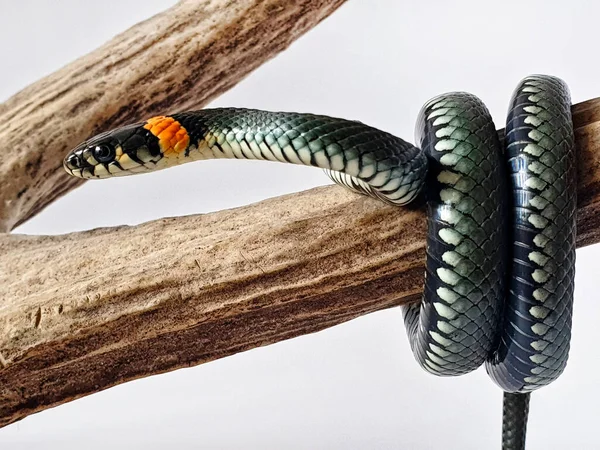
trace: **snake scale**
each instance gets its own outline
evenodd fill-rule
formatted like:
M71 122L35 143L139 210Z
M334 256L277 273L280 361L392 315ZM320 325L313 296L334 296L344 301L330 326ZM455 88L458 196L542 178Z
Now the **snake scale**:
M404 205L424 195L427 203L428 228L426 272L422 304L403 307L405 323L414 355L424 369L436 375L451 376L470 372L484 364L491 378L505 391L502 447L507 450L524 448L530 392L555 380L564 370L569 350L575 262L575 221L576 201L575 152L568 87L560 78L535 74L524 79L515 90L508 115L504 144L499 138L489 112L480 99L468 93L452 92L432 99L421 109L416 129L417 146L359 122L312 114L273 112L234 108L207 109L154 117L149 120L109 131L85 141L66 156L63 167L73 176L90 179L149 172L189 161L216 158L259 159L321 167L338 184L393 205Z

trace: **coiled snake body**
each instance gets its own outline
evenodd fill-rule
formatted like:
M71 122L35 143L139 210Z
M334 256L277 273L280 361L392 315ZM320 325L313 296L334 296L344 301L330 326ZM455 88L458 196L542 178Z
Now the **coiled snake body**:
M490 376L505 392L503 449L524 448L529 392L556 379L565 367L569 345L572 307L575 249L575 156L568 89L560 79L541 75L525 78L515 92L508 118L504 148L501 144L488 111L480 100L467 93L449 93L430 100L423 108L418 118L416 147L392 135L357 122L310 114L277 113L235 108L211 109L160 116L98 135L77 147L65 157L64 168L72 175L84 178L103 178L151 171L188 161L213 158L260 159L322 167L334 181L353 190L395 205L410 203L424 189L427 201L428 227L426 274L422 304L404 307L405 322L415 358L427 371L439 375L457 375L470 372L484 363Z

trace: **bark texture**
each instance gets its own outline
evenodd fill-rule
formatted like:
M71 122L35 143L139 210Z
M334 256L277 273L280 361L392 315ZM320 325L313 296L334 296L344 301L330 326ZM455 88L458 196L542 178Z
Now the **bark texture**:
M421 212L400 213L397 209L355 195L337 187L326 187L237 209L196 216L158 220L138 226L96 230L60 236L1 235L0 240L0 283L3 287L0 314L0 351L3 361L0 371L0 424L7 424L28 414L136 378L197 364L306 333L313 332L373 311L418 298L422 282L425 223Z
M67 151L90 136L122 124L135 122L157 114L201 107L219 94L227 90L264 62L286 48L297 38L333 12L345 0L296 0L292 2L276 0L182 0L170 9L134 26L94 51L24 89L0 106L0 227L0 232L7 232L34 215L54 200L82 182L66 175L60 165Z

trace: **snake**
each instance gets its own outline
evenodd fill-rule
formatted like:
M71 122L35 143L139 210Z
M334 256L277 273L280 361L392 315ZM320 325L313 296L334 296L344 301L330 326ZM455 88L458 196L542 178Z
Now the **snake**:
M575 265L575 234L576 190L575 153L569 89L564 81L551 75L531 75L521 81L512 95L504 136L498 134L488 109L478 97L465 92L450 92L429 100L418 113L414 144L361 122L308 113L273 112L242 108L212 108L157 116L98 134L81 143L67 154L62 165L69 174L84 179L100 179L155 171L190 161L220 158L253 159L321 167L336 184L394 206L423 202L428 217L424 290L421 302L401 307L413 355L427 372L443 377L465 374L484 365L491 379L504 391L502 449L524 449L530 392L555 381L566 366L570 344Z

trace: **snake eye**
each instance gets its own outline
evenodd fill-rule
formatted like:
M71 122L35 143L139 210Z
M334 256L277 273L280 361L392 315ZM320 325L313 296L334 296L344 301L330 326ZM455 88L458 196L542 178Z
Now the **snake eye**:
M114 159L115 153L111 146L104 145L98 145L93 148L93 154L95 159L99 162L104 163L109 162Z

